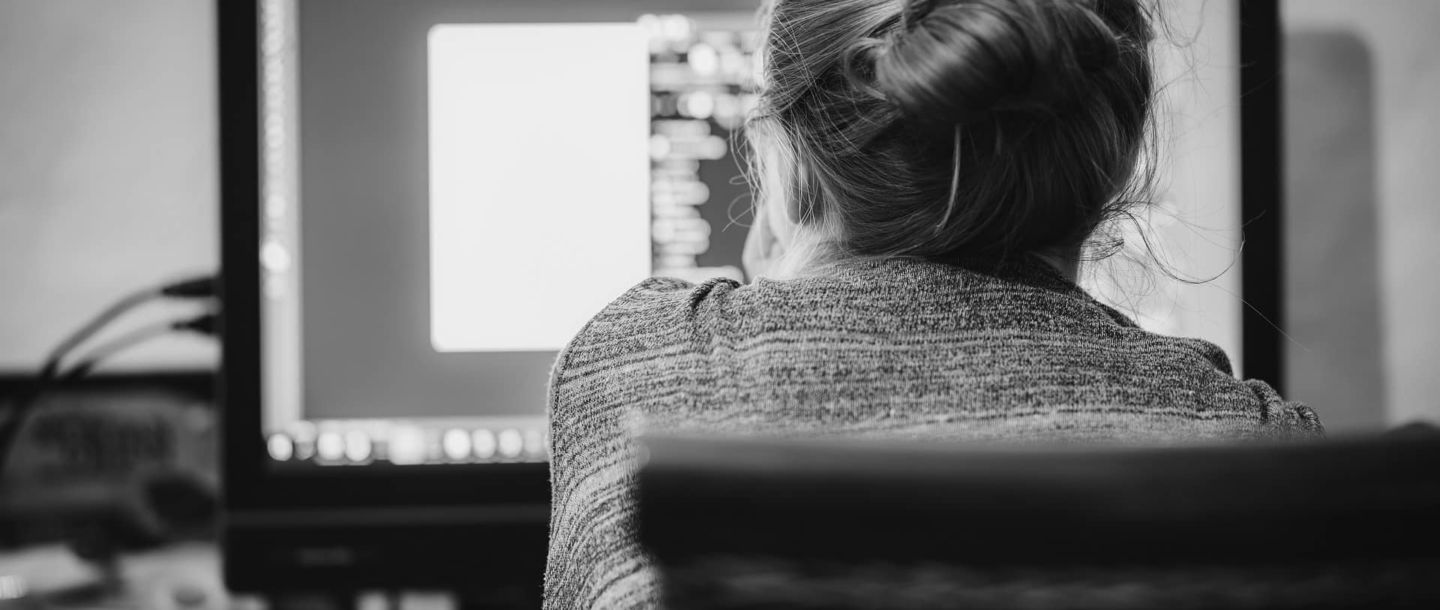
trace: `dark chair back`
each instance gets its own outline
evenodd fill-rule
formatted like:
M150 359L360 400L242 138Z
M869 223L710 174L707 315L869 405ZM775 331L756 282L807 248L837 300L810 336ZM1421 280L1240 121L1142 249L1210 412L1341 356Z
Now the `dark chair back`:
M684 437L648 437L639 495L641 540L659 564L667 607L926 608L1382 607L1440 603L1440 434L1424 433L1292 444L1157 448L966 448L850 442Z

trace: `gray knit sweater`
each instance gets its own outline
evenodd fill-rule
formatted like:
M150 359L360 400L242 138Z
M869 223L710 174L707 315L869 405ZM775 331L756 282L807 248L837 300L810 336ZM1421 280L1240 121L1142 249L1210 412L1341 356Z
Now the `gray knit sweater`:
M1235 380L1225 354L1212 343L1147 333L1036 259L968 268L906 259L845 263L822 277L739 285L722 279L696 285L672 279L650 279L631 289L598 314L559 356L553 373L550 394L552 512L544 607L557 609L653 606L658 601L654 570L637 544L634 513L635 435L643 428L969 440L1070 441L1178 441L1320 434L1322 426L1310 408L1284 401L1264 382Z

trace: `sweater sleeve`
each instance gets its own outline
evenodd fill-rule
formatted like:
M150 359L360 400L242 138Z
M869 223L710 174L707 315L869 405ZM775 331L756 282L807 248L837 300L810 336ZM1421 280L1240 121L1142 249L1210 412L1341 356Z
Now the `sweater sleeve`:
M645 560L635 541L633 505L635 452L625 432L625 414L596 399L583 382L567 378L561 362L557 369L551 391L551 489L552 510L545 582L545 609L631 607L653 605L655 595Z
M632 435L637 415L628 408L621 376L616 371L626 355L636 349L637 325L654 324L653 310L676 298L674 289L662 280L647 280L615 301L593 319L559 355L551 375L548 399L551 453L551 519L543 607L554 609L655 607L658 603L658 589L649 559L638 546L634 508L638 451Z
M1265 382L1257 379L1248 379L1241 382L1259 401L1261 406L1261 416L1265 424L1262 434L1266 436L1296 438L1323 437L1325 433L1323 425L1315 411L1308 406L1298 402L1284 400L1275 389ZM1229 377L1234 375L1230 359L1222 349L1213 343L1200 339L1187 338L1178 340L1189 345L1219 370Z
M1269 384L1254 378L1242 382L1262 401L1264 418L1270 433L1277 436L1297 438L1312 437L1322 437L1325 433L1324 427L1315 411L1302 403L1284 400Z

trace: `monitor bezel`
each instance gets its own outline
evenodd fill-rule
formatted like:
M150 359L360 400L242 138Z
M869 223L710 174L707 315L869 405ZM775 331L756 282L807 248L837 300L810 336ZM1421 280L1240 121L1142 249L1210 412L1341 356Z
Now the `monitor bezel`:
M448 465L276 468L266 451L260 413L263 370L261 365L260 238L261 175L259 61L259 2L216 2L221 181L221 294L225 307L221 325L223 341L220 392L224 406L224 475L227 507L232 511L251 509L349 508L430 505L549 504L548 465L541 463L513 463L478 465Z

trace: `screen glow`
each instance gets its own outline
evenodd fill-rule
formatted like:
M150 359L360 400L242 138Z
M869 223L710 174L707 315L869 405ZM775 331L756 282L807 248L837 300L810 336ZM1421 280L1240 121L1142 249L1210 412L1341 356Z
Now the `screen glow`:
M439 25L430 31L428 42L429 107L431 344L438 352L558 350L607 303L651 273L648 146L650 108L648 40L642 28L633 24L527 24Z

